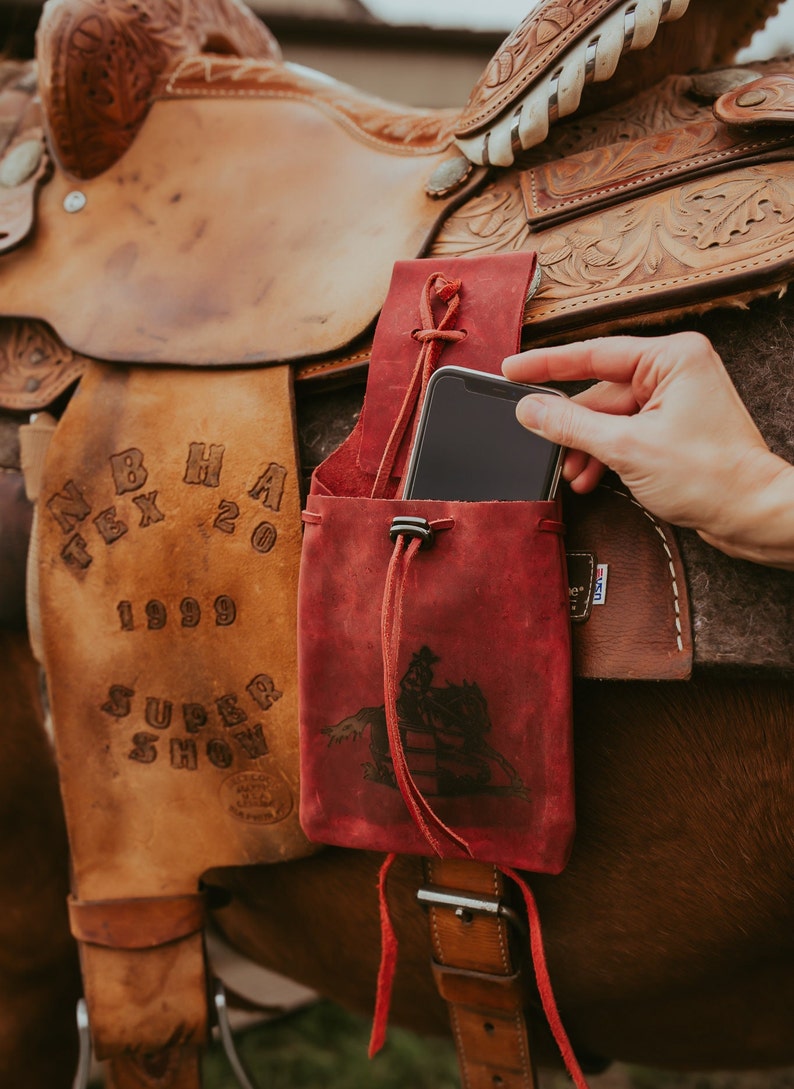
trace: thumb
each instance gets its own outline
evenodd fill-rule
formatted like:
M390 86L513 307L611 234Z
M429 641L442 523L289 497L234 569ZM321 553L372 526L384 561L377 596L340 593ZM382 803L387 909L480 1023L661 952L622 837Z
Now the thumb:
M519 422L529 430L569 449L582 451L593 456L605 464L609 464L616 434L625 424L624 418L591 410L567 398L554 395L533 394L525 397L518 402L516 412Z

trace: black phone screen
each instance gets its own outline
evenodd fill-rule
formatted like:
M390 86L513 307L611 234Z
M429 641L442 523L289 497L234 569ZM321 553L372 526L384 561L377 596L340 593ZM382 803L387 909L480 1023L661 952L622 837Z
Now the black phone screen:
M458 369L442 368L433 377L429 385L406 478L405 498L475 501L505 500L532 500L549 498L556 481L560 450L558 446L526 430L515 417L516 402L531 389L498 377L473 372L469 374Z

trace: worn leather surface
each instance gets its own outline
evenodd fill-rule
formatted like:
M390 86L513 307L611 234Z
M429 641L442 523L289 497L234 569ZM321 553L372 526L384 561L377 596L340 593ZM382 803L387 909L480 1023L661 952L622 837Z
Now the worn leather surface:
M201 873L209 867L280 860L310 852L297 815L296 601L300 528L299 486L294 452L290 375L286 368L205 373L174 370L165 382L159 372L93 365L67 409L49 449L41 490L39 551L43 639L60 774L72 853L73 892L78 901L125 900L118 908L138 915L139 944L147 944L146 922L152 918L154 948L131 951L88 941L80 947L95 1046L99 1055L203 1040L206 1024L201 934L174 940L160 929L157 916L127 901L196 894Z
M570 642L563 546L558 534L543 527L559 514L554 503L461 503L358 498L319 495L308 497L299 600L301 715L301 823L313 841L371 850L426 854L432 849L393 783L391 751L384 736L384 670L380 633L388 618L382 609L393 546L388 533L394 516L405 514L451 525L437 531L435 543L414 560L400 606L397 707L406 720L404 745L411 775L442 821L467 843L465 849L441 835L437 849L447 857L471 857L544 872L559 872L567 860L573 833ZM434 722L431 730L418 713L410 714L412 692Z
M690 677L693 663L693 642L686 576L676 539L671 527L657 519L639 505L614 477L610 477L591 496L581 497L565 491L566 549L570 552L582 550L593 555L596 564L603 566L601 603L593 605L585 622L573 623L574 670L577 676L591 678L681 680ZM582 584L571 577L572 599Z
M505 172L448 218L432 247L437 254L504 252L537 244L541 252L542 282L525 315L524 344L546 340L556 327L561 337L576 335L578 322L596 320L598 330L622 328L639 317L634 308L648 309L666 301L661 295L654 297L644 277L659 274L669 287L674 313L712 291L712 281L691 263L697 259L718 264L735 251L741 275L734 288L747 295L762 289L746 273L765 268L777 237L786 240L789 208L783 187L786 164L769 164L769 175L717 175L690 183L692 215L702 218L690 228L669 193L646 194L644 204L617 202L610 210L615 231L610 232L599 212L535 233L528 226L518 183L537 173L568 183L566 162L570 162L572 179L589 200L607 186L620 192L642 176L642 163L660 163L660 149L673 148L683 161L710 157L705 145L686 136L713 128L712 101L723 103L766 69L781 81L791 62L779 59L764 66L686 77L673 77L637 98L629 115L622 106L586 122L575 122L553 131L539 158L548 160L520 172ZM86 358L71 351L41 322L0 321L2 397L13 407L38 407L74 381L86 364ZM749 652L735 641L727 648L720 632L730 639L729 611L700 620L709 595L700 595L695 625L700 643L699 662L740 662ZM362 365L370 356L366 344L351 354L325 360L316 357L299 364L297 375L312 379ZM697 585L714 584L715 574L705 567L701 549L691 552L689 577ZM714 246L705 244L719 235L719 207L730 198L732 210L727 239ZM727 142L766 140L763 128L722 131ZM194 65L186 63L174 86L196 89ZM775 195L775 204L753 202L759 186ZM703 215L707 198L714 201L712 218ZM767 664L776 655L761 654ZM723 265L717 273L723 276L730 266ZM764 431L763 414L757 420Z
M671 317L720 302L744 300L787 283L793 254L786 224L794 209L794 185L787 133L727 132L715 124L706 76L669 78L634 101L630 114L622 107L556 128L535 155L538 163L500 172L476 195L438 202L423 195L446 121L431 113L405 116L336 88L311 95L311 82L267 64L210 59L184 63L157 109L207 108L221 128L230 108L229 86L241 82L259 120L247 130L279 155L258 156L245 135L221 157L241 164L232 185L203 207L213 208L211 239L195 239L196 224L172 187L143 203L153 222L167 207L166 232L172 244L217 260L212 245L230 257L227 293L185 254L167 254L138 227L136 211L108 205L98 220L90 205L70 218L59 203L70 187L58 177L42 192L41 213L59 272L47 266L44 250L28 247L2 262L4 310L31 317L45 309L56 328L28 324L29 351L0 323L0 342L4 347L0 395L12 407L34 407L79 374L85 363L70 338L88 338L101 355L169 361L238 362L289 354L299 356L298 375L313 379L364 366L370 351L359 339L377 315L395 257L415 256L436 232L430 251L442 256L538 249L544 281L526 313L524 344L613 330L648 318ZM570 223L531 229L532 203L521 199L539 180L550 186L577 186L576 218ZM85 288L67 281L64 262L76 256L110 265L107 287L117 321L101 321L111 303L91 301L75 315L72 302ZM335 160L349 165L353 179L318 178L304 140L293 138L306 127L307 140L320 129ZM267 182L274 194L266 203L279 211L279 233L264 256L254 244L258 216L266 215L252 191ZM388 235L378 246L353 244L377 222L359 223L360 208L373 204L390 209ZM664 175L662 188L651 192L650 179L669 150L680 163L717 171L706 177ZM727 146L771 147L779 163L725 162ZM126 349L120 342L135 322L131 302L152 303L149 320L161 341L136 329ZM286 303L286 319L264 344L259 330L268 306ZM166 141L167 117L153 110L137 140ZM215 159L205 178L189 176L187 192L210 197L221 166ZM183 288L171 294L156 269L151 283L140 274L158 256ZM259 299L265 273L277 263L285 285L277 298ZM38 341L71 342L35 369L28 359ZM111 216L119 234L87 237L79 223L98 226ZM320 296L335 309L332 318L304 288L307 267ZM791 63L782 58L764 65L769 73L787 74ZM402 178L384 191L379 180L399 168ZM330 206L335 216L315 229L318 209ZM278 199L278 178L289 178L290 196ZM95 191L112 200L109 174ZM774 194L774 205L756 200L762 190ZM160 147L170 163L178 152ZM124 299L137 283L142 295ZM244 122L238 107L233 129ZM703 138L713 131L715 149ZM410 153L398 154L401 139Z
M0 268L2 312L46 321L73 351L109 360L187 365L240 364L305 357L340 348L369 326L382 304L394 260L423 252L448 210L476 184L477 174L451 197L434 200L424 189L437 167L453 156L449 130L428 147L421 116L407 126L397 112L377 111L374 124L354 126L347 114L316 97L284 90L285 74L264 64L244 105L239 100L234 71L218 78L208 69L203 92L184 97L166 95L153 105L133 145L111 169L79 184L59 170L40 195L37 234L29 245L6 256ZM70 215L63 203L78 187L86 206ZM96 291L95 269L102 269L102 291ZM334 163L332 170L317 170L317 163Z
M740 303L789 280L792 258L788 225L794 212L791 146L774 148L777 161L756 165L740 162L706 175L702 171L711 153L720 156L726 143L759 144L760 131L728 133L714 125L713 98L703 91L703 77L672 77L635 98L630 111L621 106L553 131L533 164L501 172L481 192L446 220L433 245L435 253L497 252L535 246L544 278L526 313L525 345L623 329L641 321L668 319L718 303ZM529 223L539 210L532 192L540 180L556 198L556 190L575 190L578 200L575 216L560 224ZM674 163L700 166L701 176L671 172L652 185L662 157L669 152ZM709 152L699 138L711 125L718 141ZM788 60L769 62L769 70L788 71ZM771 202L758 198L768 192Z
M437 362L475 368L504 357L518 338L525 295L535 268L531 255L397 264L377 332L362 422L342 447L317 469L306 505L299 598L299 673L301 697L301 822L309 837L320 842L371 849L426 854L428 850L557 873L566 862L574 827L572 787L570 629L558 503L461 503L390 498L405 466L397 444L393 472L380 480L379 464L415 369L426 357L412 330L466 333L465 340L442 344ZM432 546L417 553L403 588L390 601L395 551L389 528L397 515L421 517L439 528ZM416 821L406 804L396 747L386 736L386 723L395 699L409 775L445 826L464 839L466 848ZM394 679L389 680L385 643L394 639ZM411 435L413 413L403 420L404 437ZM451 290L441 301L434 288Z

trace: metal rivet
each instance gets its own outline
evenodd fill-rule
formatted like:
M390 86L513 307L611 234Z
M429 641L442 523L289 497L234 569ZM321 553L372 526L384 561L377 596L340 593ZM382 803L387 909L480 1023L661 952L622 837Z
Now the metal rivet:
M737 97L736 101L736 105L743 108L748 108L762 105L767 99L767 93L759 89L755 89L746 91Z
M7 188L13 188L28 180L36 171L40 164L43 153L42 143L35 139L25 141L19 144L8 153L0 164L0 186Z
M87 202L86 195L80 191L76 190L67 194L63 202L63 206L66 212L70 213L74 213L78 212L84 208Z
M469 177L473 169L473 164L463 156L457 156L441 163L434 171L426 183L426 194L435 199L446 197L457 190Z

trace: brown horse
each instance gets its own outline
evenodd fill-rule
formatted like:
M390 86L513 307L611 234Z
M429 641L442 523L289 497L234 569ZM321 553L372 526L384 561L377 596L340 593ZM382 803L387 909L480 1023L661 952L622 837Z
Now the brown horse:
M3 678L3 763L1 797L4 833L0 861L0 882L4 891L0 935L0 1076L3 1084L33 1089L69 1084L77 1057L74 1012L80 988L76 951L68 929L65 900L68 889L68 845L58 791L57 773L51 743L44 732L39 671L24 633L1 630L0 641Z
M572 861L560 877L530 877L542 916L550 972L564 1022L579 1055L675 1068L754 1068L792 1063L792 850L794 846L790 675L776 676L772 670L745 676L710 665L685 682L576 682L575 719L578 831ZM4 884L24 907L8 913L1 979L4 993L0 1058L3 1084L20 1084L19 1068L29 1071L26 1089L69 1085L73 1055L72 1010L77 988L73 949L63 916L67 856L52 759L40 726L35 667L20 638L10 636L6 647L8 772L3 788L20 835L9 847ZM371 1010L379 951L376 882L379 856L329 848L310 858L267 866L215 869L206 880L231 894L230 904L213 912L214 920L233 944L259 961L353 1008ZM393 1008L394 1021L425 1032L448 1032L447 1015L429 974L430 942L426 922L414 895L422 880L418 861L404 858L391 875L390 895L401 951ZM709 334L737 373L743 393L760 406L788 395L784 366L776 388L768 384L790 342L794 319L785 300L755 304L748 315L689 319ZM353 386L340 394L299 395L298 414L304 441L304 464L311 468L310 438L319 432L327 449L350 428L361 391ZM706 3L685 40L698 57L714 55L709 42L720 22ZM553 1062L556 1053L543 1019L530 1001L540 1060ZM792 456L785 422L758 418L779 453ZM747 636L757 631L748 614Z

